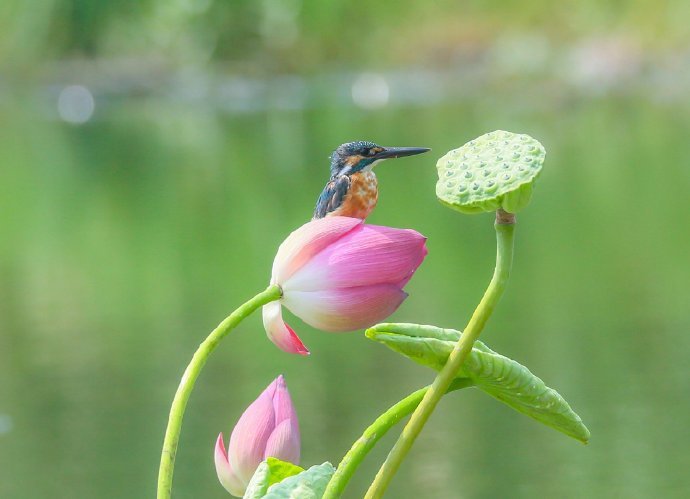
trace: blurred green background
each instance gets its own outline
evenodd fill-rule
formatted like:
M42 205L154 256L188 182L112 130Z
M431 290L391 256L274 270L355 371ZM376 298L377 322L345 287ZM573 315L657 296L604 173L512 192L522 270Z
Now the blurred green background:
M533 135L547 147L547 161L531 206L519 216L514 272L509 288L482 339L494 349L521 362L565 396L593 432L587 447L514 412L475 390L446 396L390 488L391 498L600 497L669 498L690 496L690 386L688 189L690 185L690 3L679 0L663 2L460 2L268 0L4 1L0 5L0 498L153 497L166 414L180 375L198 342L232 309L266 285L275 248L290 231L307 220L328 173L328 153L341 142L365 138L387 145L433 147L432 154L378 166L380 199L371 223L415 228L429 237L429 257L408 286L410 297L391 319L462 328L490 279L495 251L491 216L463 216L442 207L434 198L435 158L485 132L499 128ZM304 465L338 461L368 423L395 401L432 380L433 374L357 334L325 334L290 320L313 354L308 359L283 354L266 339L258 314L227 339L208 363L188 408L177 460L175 498L225 497L211 462L214 440L219 431L229 432L242 411L277 374L284 373L301 419ZM349 488L346 497L361 497L396 435L381 441Z

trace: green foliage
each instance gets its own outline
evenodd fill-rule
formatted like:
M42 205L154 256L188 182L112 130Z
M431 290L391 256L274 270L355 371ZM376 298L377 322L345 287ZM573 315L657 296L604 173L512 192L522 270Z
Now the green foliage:
M328 461L320 465L313 466L302 472L296 475L285 478L284 480L270 488L264 499L320 499L323 495L327 485L335 471L335 469Z
M269 457L259 465L252 478L244 494L244 499L260 499L266 496L269 488L273 485L280 482L284 479L298 474L304 471L304 469L294 464L271 457Z
M496 43L498 50L518 34L538 41L542 38L556 44L581 37L596 36L615 25L617 33L646 45L674 46L686 40L685 22L689 9L683 0L668 0L662 9L654 7L654 2L629 2L623 9L614 2L580 1L569 4L568 15L563 17L561 4L541 0L522 2L422 2L407 0L397 1L393 10L387 4L359 0L303 1L283 0L213 2L209 0L120 0L116 2L85 0L52 0L41 2L6 0L0 3L0 54L20 62L50 57L61 60L76 56L143 57L144 61L153 55L199 64L208 60L253 62L273 69L297 71L337 63L375 68L388 67L424 60L433 52L446 61L442 51L464 44L471 48ZM517 65L522 54L519 44L513 51L499 50L504 60L517 51ZM570 19L582 20L574 25Z
M544 384L542 380L533 374L524 366L515 361L493 351L480 341L476 341L472 350L455 378L469 378L476 387L508 405L514 409L535 419L540 422L584 443L589 440L590 433L580 418L558 392ZM388 324L375 325L366 332L367 337L379 342L421 364L439 370L443 367L461 334L456 330L413 324Z
M503 131L494 131L481 136L456 149L450 151L438 160L437 165L439 179L436 186L436 194L442 204L464 213L494 212L499 208L511 213L517 213L529 203L534 182L541 170L545 155L545 151L542 145L530 136Z

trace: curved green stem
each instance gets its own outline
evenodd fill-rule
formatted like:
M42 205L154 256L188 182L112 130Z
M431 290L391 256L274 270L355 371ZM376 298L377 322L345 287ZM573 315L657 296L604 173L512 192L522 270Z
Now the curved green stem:
M392 427L415 410L431 386L427 386L412 393L391 407L377 418L364 432L360 438L356 441L340 462L323 495L323 499L335 499L340 497L352 476L365 457L378 441ZM468 379L454 379L447 392L449 392L472 386L472 381Z
M470 352L475 341L479 336L504 291L512 267L514 227L515 221L514 215L499 210L496 214L497 259L493 277L479 304L445 365L438 374L415 411L380 469L366 494L364 499L377 499L382 497L396 472L443 395L447 390L459 369Z
M200 345L194 354L191 361L185 370L173 400L164 439L159 470L157 499L168 499L171 495L172 483L175 459L184 412L196 380L208 358L221 340L245 318L261 306L281 298L281 288L276 285L271 285L265 290L240 306L218 325Z

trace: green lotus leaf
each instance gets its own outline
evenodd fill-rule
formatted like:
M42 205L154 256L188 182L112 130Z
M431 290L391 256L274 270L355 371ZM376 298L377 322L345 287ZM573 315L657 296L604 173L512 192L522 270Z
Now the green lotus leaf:
M438 160L437 165L439 179L436 186L436 194L442 204L464 213L493 212L500 208L510 213L516 213L526 207L530 200L534 183L541 170L545 155L545 149L538 141L527 135L498 130L481 136L456 149L450 151Z
M286 478L280 482L270 487L263 499L321 499L325 491L327 485L335 472L335 468L327 462L320 465L313 466L298 474Z
M271 457L269 457L260 464L251 479L244 494L243 499L261 499L265 497L270 486L280 482L286 478L296 475L304 471L304 469L294 464Z
M584 443L589 440L590 433L580 418L560 394L555 390L546 386L542 380L530 372L527 367L492 350L480 341L476 341L471 352L456 375L456 379L468 378L478 388L500 401L540 422ZM461 335L460 331L423 325L386 323L377 325L365 331L367 337L381 343L421 364L439 371L446 363L450 354Z

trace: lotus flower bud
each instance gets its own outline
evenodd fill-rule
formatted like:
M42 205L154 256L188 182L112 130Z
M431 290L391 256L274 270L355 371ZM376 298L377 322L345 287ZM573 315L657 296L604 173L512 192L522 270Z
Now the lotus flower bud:
M220 482L227 491L234 496L241 497L259 464L268 457L273 457L296 464L298 464L300 456L300 436L297 416L282 374L273 381L245 411L232 431L227 451L224 444L222 432L217 438L214 456L216 470Z

